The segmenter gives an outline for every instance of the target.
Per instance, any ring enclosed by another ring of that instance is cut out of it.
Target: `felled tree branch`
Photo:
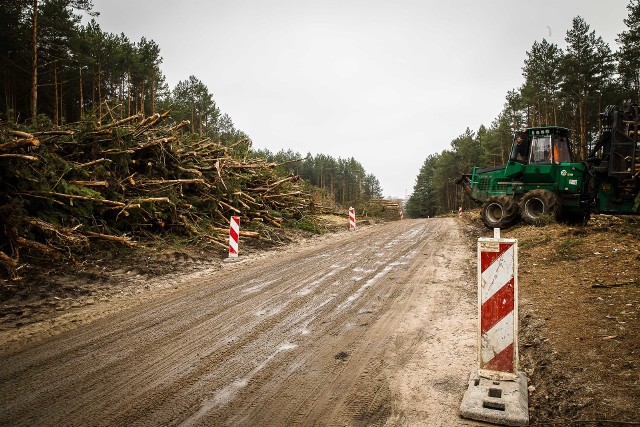
[[[98,239],[103,240],[110,241],[122,244],[126,246],[133,247],[135,246],[135,242],[134,242],[128,237],[115,236],[88,231],[83,231],[84,234],[89,237]]]
[[[19,154],[0,154],[0,158],[13,158],[30,161],[39,161],[40,159],[39,157],[27,155]]]
[[[40,142],[36,137],[31,136],[30,138],[25,139],[21,139],[10,141],[4,143],[0,143],[0,151],[4,151],[4,152],[16,150],[16,149],[33,148],[40,146]]]

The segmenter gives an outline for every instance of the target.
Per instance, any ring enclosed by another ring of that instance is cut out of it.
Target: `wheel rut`
[[[415,362],[425,351],[425,341],[444,336],[427,328],[445,313],[455,299],[465,299],[464,284],[469,282],[468,271],[462,264],[468,247],[454,219],[400,221],[337,235],[333,241],[326,240],[277,255],[260,257],[237,263],[168,294],[13,353],[0,354],[0,424],[27,425],[125,425],[161,424],[166,425],[386,425],[414,416],[406,405],[413,395],[399,384],[408,369],[415,369],[411,375],[427,375]],[[474,326],[470,317],[465,327],[471,337]],[[459,383],[464,387],[468,370],[465,366]],[[475,354],[460,358],[470,365]],[[457,284],[449,292],[451,277]],[[454,295],[448,300],[441,294]]]

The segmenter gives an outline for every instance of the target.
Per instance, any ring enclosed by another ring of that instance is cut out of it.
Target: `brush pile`
[[[166,124],[169,112],[145,117],[137,115],[106,123],[84,122],[53,130],[34,133],[0,128],[0,275],[4,270],[13,278],[21,261],[21,252],[34,253],[56,260],[89,250],[93,240],[109,241],[129,246],[152,234],[169,233],[225,249],[230,215],[240,215],[243,228],[245,237],[258,237],[265,226],[280,227],[286,219],[300,219],[309,206],[308,194],[301,189],[298,176],[278,174],[278,165],[259,158],[248,158],[250,141],[246,139],[227,144],[181,131],[190,123]]]

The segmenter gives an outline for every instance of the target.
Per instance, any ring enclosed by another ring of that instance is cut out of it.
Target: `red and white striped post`
[[[350,207],[349,210],[349,230],[351,231],[355,231],[356,227],[355,218],[355,209],[352,207]]]
[[[239,240],[239,234],[240,216],[231,216],[230,222],[229,237],[229,258],[238,258],[239,246],[238,244]]]
[[[500,229],[494,229],[494,238],[478,238],[478,369],[471,372],[468,388],[464,395],[460,408],[460,415],[466,418],[490,422],[494,424],[514,426],[528,426],[529,422],[527,381],[525,373],[518,372],[518,345],[517,341],[518,311],[518,277],[517,270],[518,260],[517,239],[500,239]]]
[[[463,213],[462,208],[463,207],[459,207],[458,214],[459,217],[462,217],[462,211]]]
[[[494,238],[478,238],[478,315],[479,321],[478,344],[478,372],[480,376],[496,380],[513,380],[517,378],[518,360],[518,347],[517,343],[518,329],[518,283],[517,268],[518,262],[517,239],[500,239],[499,229],[494,229]]]

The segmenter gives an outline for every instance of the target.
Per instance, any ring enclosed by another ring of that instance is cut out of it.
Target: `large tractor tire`
[[[486,227],[490,229],[499,228],[505,228],[513,224],[518,218],[519,209],[517,204],[512,197],[504,196],[492,196],[483,203],[481,214],[481,218]]]
[[[539,189],[530,191],[525,194],[520,201],[520,214],[522,218],[526,223],[534,225],[543,225],[550,220],[555,221],[560,217],[562,205],[558,196],[554,193],[548,190]]]

